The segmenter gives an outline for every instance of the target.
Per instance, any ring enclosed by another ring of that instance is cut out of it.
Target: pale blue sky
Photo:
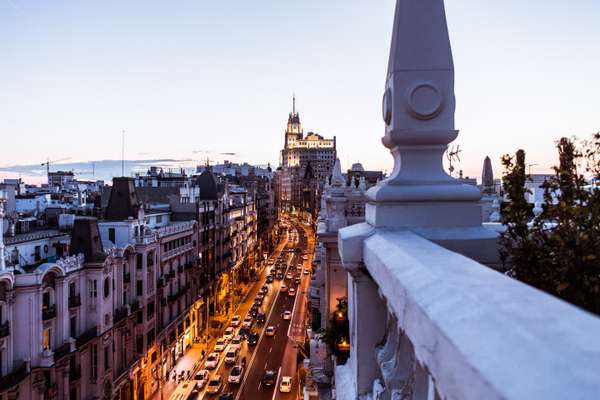
[[[0,167],[66,157],[79,161],[120,158],[120,130],[127,130],[126,158],[201,158],[194,150],[240,153],[240,160],[258,163],[277,163],[292,92],[297,93],[297,105],[304,127],[338,139],[338,151],[344,167],[350,162],[361,161],[367,168],[391,170],[392,160],[380,143],[383,130],[380,108],[395,1],[389,0],[373,1],[355,0],[191,1],[87,2],[0,0]],[[469,175],[479,175],[484,155],[491,156],[499,176],[498,158],[523,146],[540,172],[554,162],[553,141],[562,135],[584,136],[600,128],[600,0],[446,0],[446,10],[456,69],[457,127],[461,132],[457,141],[464,150],[460,167]],[[216,162],[226,157],[211,155]]]

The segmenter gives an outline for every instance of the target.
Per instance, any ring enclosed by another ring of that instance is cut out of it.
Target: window
[[[137,335],[136,340],[136,349],[138,354],[143,354],[143,335]]]
[[[91,298],[97,298],[97,280],[88,280],[89,296]]]
[[[143,294],[143,281],[141,280],[137,280],[136,283],[136,295],[138,296],[142,296]]]
[[[109,369],[110,369],[110,351],[108,346],[105,346],[104,349],[104,369],[105,371]]]
[[[111,281],[109,277],[106,277],[104,281],[104,289],[103,287],[104,294],[104,298],[106,298],[109,296],[110,292],[110,287]]]
[[[75,297],[76,295],[76,287],[75,282],[70,282],[69,285],[69,297]]]
[[[77,336],[77,316],[73,315],[75,316],[71,316],[70,321],[70,337],[72,338],[76,338]]]
[[[123,291],[123,304],[127,304],[128,303],[127,298],[127,291]]]
[[[153,327],[147,334],[147,342],[149,346],[154,342],[155,336],[155,331]]]
[[[136,256],[136,265],[138,269],[142,269],[143,267],[143,261],[142,254],[138,253]]]
[[[90,348],[90,379],[94,381],[97,379],[98,375],[97,366],[98,368],[98,363],[97,346],[96,344],[92,344]]]
[[[154,301],[150,302],[149,302],[147,306],[147,319],[149,320],[153,318],[155,309],[155,305]]]
[[[50,293],[49,291],[45,291],[43,294],[42,301],[42,308],[45,309],[49,308],[50,306]]]
[[[51,340],[52,342],[52,338],[51,336],[52,332],[52,328],[47,328],[43,330],[42,344],[43,350],[50,350],[52,345]]]
[[[154,252],[152,251],[147,254],[147,265],[149,266],[153,266],[154,264]]]
[[[108,236],[109,240],[110,241],[114,244],[116,244],[116,241],[115,228],[109,228],[108,232]]]
[[[162,223],[162,215],[157,215],[156,218],[156,223],[158,224]]]

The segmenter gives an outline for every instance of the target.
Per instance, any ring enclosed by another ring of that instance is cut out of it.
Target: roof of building
[[[105,220],[120,221],[125,220],[130,217],[137,218],[140,207],[140,204],[137,198],[133,179],[126,177],[115,177],[113,180],[113,186],[111,190],[108,205],[105,211]]]
[[[210,170],[206,169],[195,179],[195,184],[200,187],[200,200],[217,200],[218,196],[218,191],[217,182],[213,174]]]
[[[71,237],[70,254],[75,255],[81,253],[83,254],[86,262],[103,262],[107,257],[104,251],[100,235],[96,218],[90,217],[79,217],[75,219]]]

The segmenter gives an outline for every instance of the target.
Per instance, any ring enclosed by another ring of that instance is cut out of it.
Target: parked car
[[[226,365],[234,365],[237,360],[239,352],[239,349],[235,347],[230,347],[227,352],[226,352],[224,361]]]
[[[241,365],[237,365],[233,367],[232,366],[228,380],[229,383],[240,383],[243,376],[243,368]]]
[[[259,337],[258,333],[254,332],[253,332],[248,335],[248,344],[249,346],[253,346],[257,344]]]
[[[273,370],[266,370],[262,380],[262,382],[264,386],[274,386],[277,378],[277,372]]]
[[[265,330],[265,336],[273,337],[275,334],[275,327],[273,326],[268,326]]]
[[[233,327],[228,327],[225,331],[223,338],[224,340],[229,341],[233,338],[235,332]]]
[[[241,322],[241,316],[239,315],[235,315],[232,317],[231,324],[234,328],[235,327],[239,326]]]
[[[226,342],[223,338],[219,338],[216,342],[214,349],[214,350],[218,352],[222,352],[226,347]]]
[[[211,369],[215,369],[217,367],[219,360],[219,353],[213,352],[209,354],[205,363],[205,368],[209,370]]]
[[[208,381],[206,392],[211,394],[215,394],[219,392],[222,386],[222,380],[220,375],[215,375]]]
[[[288,292],[288,296],[293,297],[295,294],[295,289],[293,288],[289,288]]]
[[[286,320],[291,320],[292,315],[291,311],[287,310],[285,311],[284,311],[283,315],[283,319]]]
[[[287,393],[291,392],[292,386],[292,377],[288,376],[282,376],[280,384],[279,391],[283,393]]]
[[[201,388],[208,382],[209,378],[209,371],[205,369],[204,369],[197,372],[194,378],[196,382],[196,387]]]
[[[286,285],[281,285],[280,290],[282,292],[286,292],[288,289]]]

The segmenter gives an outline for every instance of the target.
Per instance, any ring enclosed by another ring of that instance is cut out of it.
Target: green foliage
[[[590,186],[582,174],[582,168],[594,180],[600,180],[600,134],[595,134],[590,141],[579,142],[574,139],[562,138],[557,143],[559,165],[554,167],[555,175],[544,183],[544,198],[543,211],[535,217],[529,214],[526,202],[524,184],[528,178],[525,173],[525,154],[521,149],[515,157],[504,156],[502,161],[506,172],[503,178],[503,186],[509,197],[509,205],[504,209],[503,222],[507,228],[501,239],[502,246],[501,255],[504,262],[511,266],[509,275],[594,313],[600,314],[600,191],[594,186]]]

